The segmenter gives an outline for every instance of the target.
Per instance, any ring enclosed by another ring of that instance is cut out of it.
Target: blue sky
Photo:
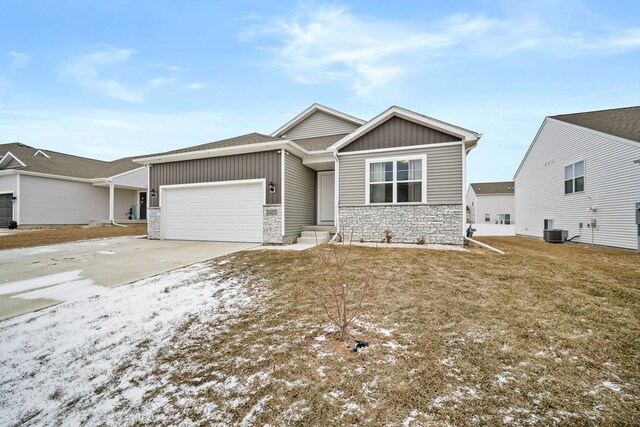
[[[367,120],[394,104],[483,133],[480,145],[468,156],[469,181],[510,180],[545,115],[640,105],[640,1],[406,1],[384,2],[358,1],[339,3],[267,1],[215,2],[211,1],[0,1],[0,143],[19,141],[31,145],[105,160],[184,147],[255,131],[269,134],[315,101]]]

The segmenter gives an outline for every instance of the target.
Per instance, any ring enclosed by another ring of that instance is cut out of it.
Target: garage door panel
[[[190,187],[179,187],[164,189],[162,197],[162,218],[164,226],[164,239],[253,242],[262,242],[262,218],[264,191],[262,183],[253,182]]]

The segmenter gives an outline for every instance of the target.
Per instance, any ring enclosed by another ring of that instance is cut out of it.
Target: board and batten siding
[[[397,117],[391,118],[344,147],[339,152],[352,152],[357,151],[399,147],[460,141],[462,139],[425,126]]]
[[[516,194],[516,234],[543,237],[544,219],[553,219],[555,228],[568,230],[569,238],[581,234],[577,241],[588,243],[592,242],[591,228],[585,227],[592,219],[596,219],[597,225],[593,233],[593,244],[633,249],[637,249],[637,230],[635,222],[635,203],[640,201],[640,165],[634,164],[634,160],[640,159],[640,143],[624,142],[584,128],[547,118],[544,122],[535,141],[515,178]],[[585,160],[585,192],[564,195],[564,166]],[[597,205],[596,213],[587,209]],[[580,232],[579,226],[581,222],[585,225]]]
[[[427,204],[463,204],[462,195],[462,150],[461,145],[456,145],[404,150],[396,152],[374,153],[367,153],[339,156],[339,206],[360,206],[365,205],[366,179],[366,160],[370,159],[427,154]]]
[[[281,194],[280,190],[281,180],[281,163],[279,151],[262,152],[173,162],[153,164],[150,169],[150,188],[159,193],[160,186],[167,185],[213,182],[266,178],[266,183],[273,182],[277,189],[275,193],[271,193],[266,188],[266,198],[267,204],[281,204]],[[149,207],[159,207],[159,196],[155,198],[149,198]]]
[[[316,111],[285,133],[287,139],[300,139],[330,135],[345,134],[353,132],[359,125],[353,123],[321,111]]]
[[[284,207],[285,229],[285,235],[300,235],[304,226],[316,225],[317,212],[316,206],[317,200],[317,176],[315,171],[303,165],[301,159],[289,153],[285,158],[285,202]]]

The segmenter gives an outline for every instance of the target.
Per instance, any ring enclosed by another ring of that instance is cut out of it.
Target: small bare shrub
[[[359,241],[361,243],[365,243],[365,240],[362,236]]]
[[[356,267],[350,263],[353,248],[351,243],[352,238],[347,245],[344,241],[332,244],[327,248],[319,249],[318,254],[323,267],[323,280],[320,286],[314,287],[312,291],[319,302],[325,314],[330,322],[338,327],[340,339],[345,341],[350,324],[363,312],[365,302],[372,288],[376,270],[378,255],[375,255],[373,265],[368,268]]]
[[[383,242],[388,244],[391,243],[393,236],[393,235],[390,229],[387,228],[384,232],[384,238]]]
[[[422,236],[418,238],[415,243],[418,245],[423,245],[427,242],[426,241],[424,236]]]

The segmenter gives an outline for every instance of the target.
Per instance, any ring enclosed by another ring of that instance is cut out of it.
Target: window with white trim
[[[490,213],[485,213],[485,222],[489,222],[491,221],[491,217]]]
[[[565,166],[565,183],[564,190],[565,194],[569,194],[584,191],[584,184],[585,166],[584,161],[580,161],[570,165]]]
[[[387,204],[421,203],[426,202],[426,156],[408,156],[408,157],[388,159],[371,159],[366,161],[367,167],[367,203],[374,204],[389,203]]]

